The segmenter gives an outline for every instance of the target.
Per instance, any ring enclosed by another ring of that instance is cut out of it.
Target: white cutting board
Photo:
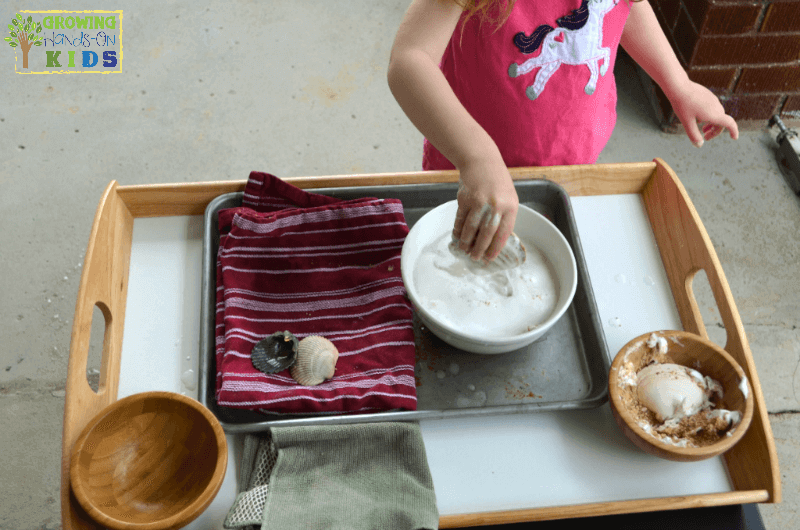
[[[694,463],[669,462],[643,453],[621,435],[607,404],[598,409],[420,421],[441,515],[458,514],[733,491],[722,457]],[[153,390],[176,391],[196,398],[196,375],[198,371],[202,241],[202,216],[135,219],[118,397]],[[628,340],[654,329],[682,329],[640,194],[570,198],[610,354],[614,355]],[[203,515],[185,528],[194,529],[219,528],[236,495],[236,468],[240,455],[240,436],[229,436],[229,468],[219,494]]]

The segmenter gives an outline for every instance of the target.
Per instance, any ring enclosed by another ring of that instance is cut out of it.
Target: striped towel
[[[218,405],[274,413],[348,413],[417,408],[414,373],[415,349],[411,305],[406,295],[400,272],[400,252],[408,230],[400,200],[369,198],[347,201],[305,192],[269,174],[252,172],[246,187],[242,207],[219,211],[220,244],[217,265],[216,344],[217,376],[216,394]],[[252,367],[250,353],[254,344],[272,333],[287,330],[300,339],[310,335],[321,335],[332,341],[340,352],[334,377],[318,386],[300,386],[286,370],[269,376]]]

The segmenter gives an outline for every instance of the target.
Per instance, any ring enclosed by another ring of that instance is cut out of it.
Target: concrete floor
[[[385,74],[392,39],[406,7],[407,0],[227,2],[116,1],[114,9],[123,9],[123,73],[111,75],[15,75],[13,51],[4,46],[0,56],[0,223],[0,345],[0,470],[0,530],[60,529],[59,466],[65,377],[73,313],[84,252],[97,203],[108,181],[135,184],[244,179],[253,168],[287,176],[406,171],[419,169],[422,139],[397,106],[388,89]],[[685,137],[660,132],[631,65],[621,60],[617,70],[620,88],[619,124],[600,162],[642,161],[660,157],[673,167],[685,185],[714,244],[736,300],[756,362],[778,448],[783,484],[783,504],[759,506],[768,529],[798,528],[800,458],[800,289],[800,200],[790,192],[773,159],[774,134],[765,129],[743,132],[738,142],[722,137],[696,150]],[[4,2],[0,17],[6,18],[23,9],[76,9],[74,2]],[[711,296],[700,289],[699,299],[713,339],[725,340]],[[103,9],[106,3],[85,1],[79,9]]]

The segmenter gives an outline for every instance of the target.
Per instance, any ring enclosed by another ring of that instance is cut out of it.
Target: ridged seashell
[[[313,386],[333,377],[339,354],[334,344],[322,336],[308,336],[299,342],[297,361],[290,370],[292,377],[300,384],[306,386]]]
[[[298,340],[293,334],[288,331],[277,332],[256,343],[251,351],[251,362],[255,368],[266,374],[271,374],[279,372],[288,368],[295,364],[298,354],[299,345]]]
[[[638,398],[645,406],[656,414],[657,419],[661,421],[693,415],[709,404],[703,378],[699,373],[684,366],[669,363],[648,365],[637,374],[638,384]]]
[[[483,262],[483,265],[501,269],[502,270],[512,269],[521,265],[526,261],[527,252],[524,244],[516,234],[512,232],[503,248],[494,260],[490,262]],[[455,237],[451,235],[451,242],[449,248],[452,253],[457,256],[464,256],[466,253],[459,248],[459,241]]]
[[[504,247],[495,259],[493,263],[503,269],[511,269],[520,265],[526,261],[527,253],[523,243],[516,234],[512,232],[507,241]]]

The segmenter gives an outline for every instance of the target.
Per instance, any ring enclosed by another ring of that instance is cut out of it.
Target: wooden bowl
[[[716,408],[741,412],[742,420],[729,436],[724,434],[717,443],[700,447],[679,447],[662,441],[646,432],[638,423],[622,398],[624,388],[620,383],[620,369],[627,362],[631,362],[636,373],[644,366],[643,357],[648,353],[647,340],[653,333],[646,333],[632,340],[621,349],[611,365],[609,377],[609,391],[612,413],[623,433],[637,446],[646,452],[665,459],[676,461],[699,461],[719,455],[730,449],[743,437],[753,417],[754,403],[752,388],[739,364],[724,350],[712,342],[694,334],[682,331],[659,331],[654,333],[667,339],[669,362],[692,368],[720,383],[723,388],[724,396]]]
[[[225,475],[228,457],[226,437],[220,424],[209,410],[193,399],[172,392],[147,392],[129,396],[108,406],[89,423],[77,440],[72,450],[70,472],[71,486],[79,503],[95,521],[113,530],[149,530],[181,528],[200,515],[216,496]]]

